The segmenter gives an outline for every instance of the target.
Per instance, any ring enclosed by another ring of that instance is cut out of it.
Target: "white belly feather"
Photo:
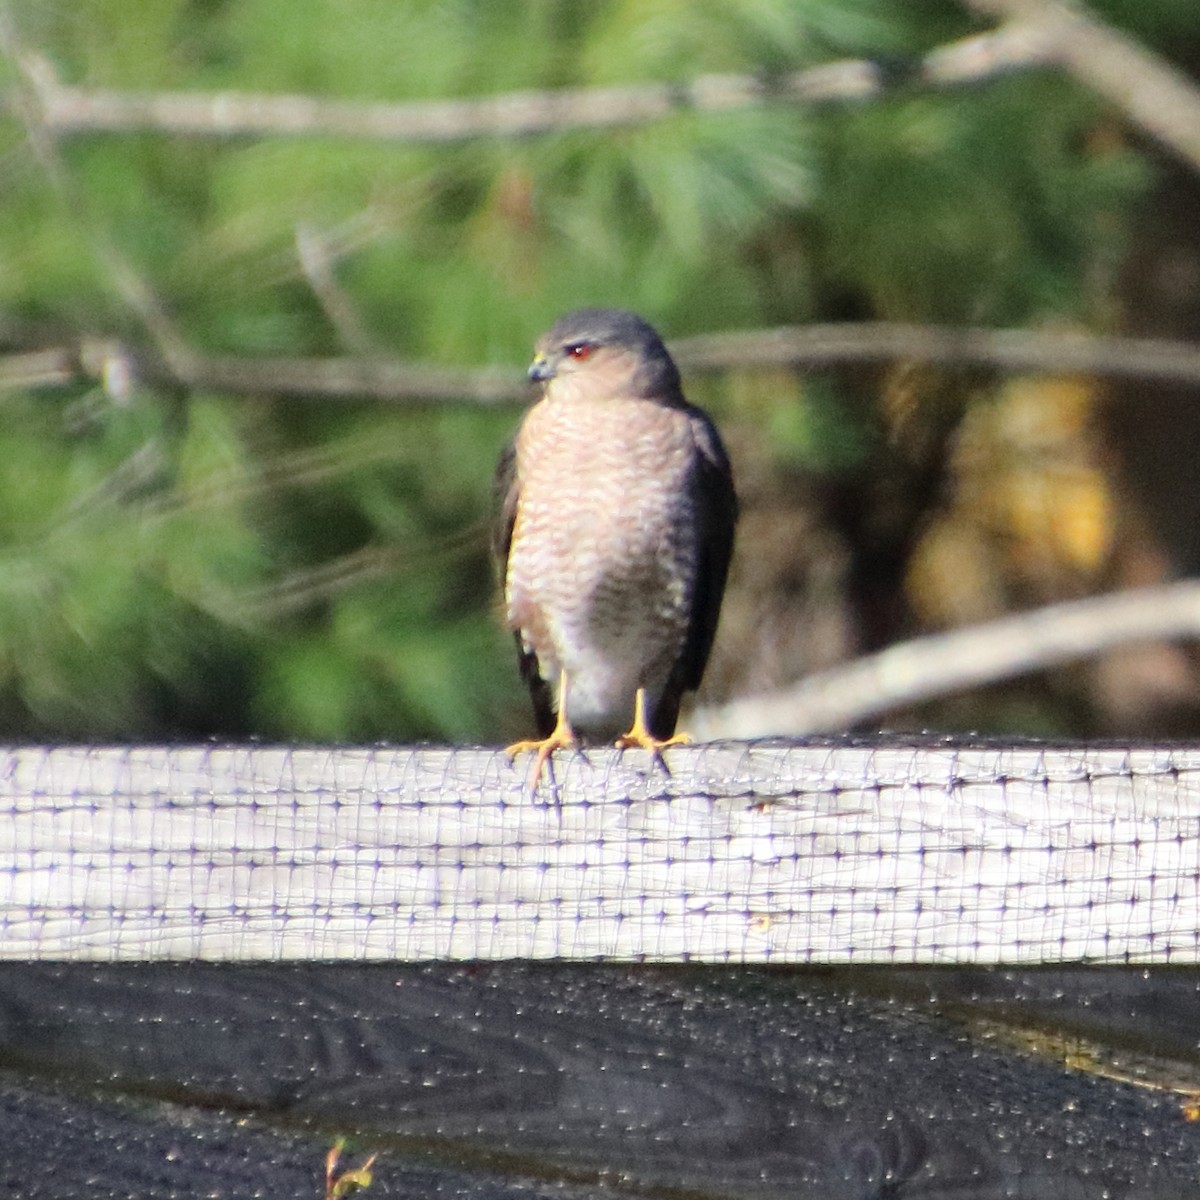
[[[687,416],[678,410],[635,401],[612,401],[588,408],[544,401],[529,412],[517,439],[520,497],[506,577],[507,622],[538,656],[541,673],[556,694],[560,670],[568,674],[568,714],[577,732],[607,737],[629,728],[636,688],[645,686],[652,706],[680,653],[688,624],[688,598],[697,558],[693,505],[689,490],[694,448]]]

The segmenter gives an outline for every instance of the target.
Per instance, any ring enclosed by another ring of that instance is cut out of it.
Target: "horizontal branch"
[[[137,383],[153,386],[179,386],[240,396],[282,396],[326,401],[453,402],[465,401],[479,404],[516,403],[528,398],[528,388],[520,368],[465,369],[407,362],[399,359],[207,356],[189,355],[185,363],[168,364],[159,353],[110,340],[88,339],[79,347],[64,346],[0,357],[0,392],[20,388],[50,388],[93,381],[108,386],[110,379],[119,378],[123,390]]]
[[[23,54],[23,71],[34,83],[42,127],[52,136],[150,131],[179,136],[228,137],[309,136],[419,143],[448,143],[479,137],[515,137],[583,129],[631,127],[657,121],[682,111],[729,112],[775,103],[810,104],[877,99],[898,83],[941,87],[960,86],[1018,70],[1056,64],[1116,106],[1128,119],[1193,166],[1200,167],[1200,91],[1186,75],[1129,36],[1089,15],[1081,6],[1048,0],[963,0],[973,10],[1006,19],[997,29],[940,46],[903,69],[863,59],[839,61],[776,76],[748,74],[705,75],[685,82],[523,91],[472,99],[388,103],[344,101],[297,94],[138,92],[62,85],[48,60]]]
[[[888,711],[1102,653],[1116,647],[1138,642],[1200,638],[1200,581],[1187,581],[1048,606],[965,629],[910,640],[846,665],[813,675],[794,686],[696,712],[691,726],[700,737],[759,737],[776,734],[790,736],[848,729]]]
[[[0,358],[0,392],[24,389],[67,385],[77,381],[81,372],[77,356],[67,349],[58,347],[7,355]]]
[[[684,371],[696,374],[774,368],[815,369],[842,363],[908,361],[979,367],[1021,373],[1088,374],[1104,377],[1145,379],[1200,385],[1200,346],[1159,339],[1132,339],[1072,333],[868,322],[859,324],[837,323],[702,335],[671,342],[672,350]],[[172,366],[157,352],[100,339],[87,339],[78,347],[49,347],[0,357],[0,390],[22,387],[56,387],[112,377],[155,385],[180,385],[238,395],[273,395],[334,401],[518,403],[529,397],[520,367],[457,368],[386,358],[348,357],[335,358],[207,356],[189,353]]]
[[[865,59],[844,60],[780,75],[730,74],[701,76],[686,82],[521,91],[473,99],[402,102],[354,102],[296,94],[142,92],[63,85],[48,59],[22,53],[22,72],[34,82],[41,127],[53,136],[150,131],[177,136],[224,137],[310,136],[418,143],[448,143],[480,137],[517,137],[578,129],[617,128],[647,124],[684,111],[729,112],[775,103],[809,104],[877,99],[898,83],[942,87],[974,83],[1017,70],[1056,64],[1114,104],[1127,118],[1195,167],[1200,167],[1200,91],[1182,72],[1131,38],[1092,17],[1081,6],[1049,0],[963,0],[969,9],[1006,19],[997,29],[940,46],[903,69]]]
[[[1192,383],[1200,383],[1200,346],[1162,339],[1106,337],[1083,333],[940,326],[884,322],[834,323],[707,335],[677,341],[671,344],[681,366],[694,370],[722,371],[737,368],[793,366],[812,367],[841,363],[904,360],[950,365],[972,365],[1020,372],[1077,373]]]
[[[189,385],[236,394],[309,396],[333,400],[393,400],[416,401],[462,400],[483,404],[520,401],[529,395],[522,370],[491,368],[471,370],[382,359],[344,358],[319,359],[214,357],[195,361]]]
[[[682,111],[727,112],[774,103],[810,103],[871,99],[884,93],[898,75],[934,86],[958,85],[1042,61],[1042,49],[1029,27],[1015,26],[976,36],[938,48],[902,73],[867,60],[844,60],[774,77],[749,74],[706,75],[684,82],[515,92],[476,99],[394,103],[364,103],[286,94],[137,92],[67,86],[59,81],[51,64],[40,57],[26,62],[24,71],[35,78],[43,125],[54,134],[157,132],[180,136],[229,137],[297,136],[346,137],[400,142],[445,143],[480,137],[512,137],[576,129],[628,127],[649,123]]]

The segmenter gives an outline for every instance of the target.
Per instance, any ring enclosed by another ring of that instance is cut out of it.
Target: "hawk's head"
[[[529,378],[544,385],[547,396],[560,393],[595,399],[634,397],[674,403],[682,402],[679,372],[657,332],[648,322],[631,312],[617,309],[583,308],[564,315],[537,343],[535,357],[529,369]]]

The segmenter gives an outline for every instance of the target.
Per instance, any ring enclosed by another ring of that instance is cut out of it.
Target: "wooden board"
[[[1200,953],[1200,748],[779,742],[709,744],[668,751],[669,773],[639,751],[557,755],[554,784],[529,797],[524,766],[491,749],[222,747],[19,747],[0,750],[0,957],[11,959],[410,960],[531,959],[826,963],[1019,963],[1076,961],[1197,963]]]
[[[338,1135],[349,1137],[348,1164],[378,1152],[374,1182],[357,1200],[961,1200],[1193,1200],[1200,1159],[1200,1123],[1186,1119],[1196,1099],[1196,969],[830,970],[546,964],[6,964],[0,970],[0,1121],[0,1190],[19,1200],[176,1200],[186,1197],[316,1200],[323,1154]]]

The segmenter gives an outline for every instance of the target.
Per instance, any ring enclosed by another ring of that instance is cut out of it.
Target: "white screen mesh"
[[[670,774],[641,752],[601,750],[555,757],[553,785],[528,795],[525,764],[488,749],[200,747],[176,748],[13,748],[0,752],[0,954],[15,959],[531,959],[826,963],[1197,962],[1200,943],[1200,749],[853,743],[719,743],[669,751]]]

